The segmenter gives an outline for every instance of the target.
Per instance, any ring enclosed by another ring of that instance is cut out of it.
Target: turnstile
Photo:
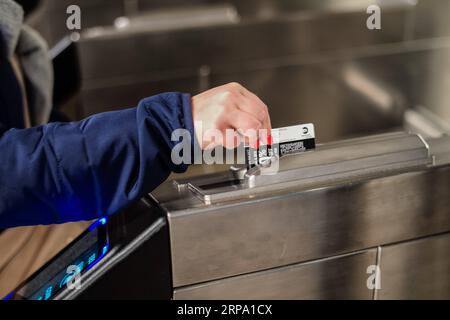
[[[228,171],[168,181],[133,206],[111,218],[103,225],[101,221],[89,229],[13,294],[14,298],[44,298],[49,285],[55,288],[55,277],[63,270],[79,261],[92,245],[99,258],[82,270],[79,289],[70,289],[64,283],[47,298],[54,299],[145,298],[168,299],[315,299],[324,298],[357,299],[450,298],[450,137],[425,141],[418,135],[403,133],[389,133],[319,145],[316,150],[282,158],[276,163],[276,171],[269,174],[260,167],[249,169],[235,167]]]

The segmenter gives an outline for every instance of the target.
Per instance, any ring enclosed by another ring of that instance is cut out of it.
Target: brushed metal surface
[[[403,26],[408,8],[387,8],[383,12],[384,32],[371,32],[365,28],[356,28],[355,25],[365,21],[366,12],[344,4],[338,11],[332,3],[297,3],[297,11],[275,15],[269,19],[261,18],[242,19],[241,23],[233,25],[214,25],[209,27],[170,31],[118,32],[116,36],[83,37],[78,44],[82,65],[83,84],[82,95],[84,115],[121,108],[136,104],[141,98],[163,91],[182,91],[194,94],[206,88],[204,84],[215,86],[235,79],[257,93],[271,107],[273,126],[284,126],[297,123],[304,119],[310,119],[319,125],[319,141],[329,141],[346,136],[374,133],[401,126],[401,110],[407,107],[400,100],[392,100],[392,112],[383,113],[370,101],[353,92],[341,79],[340,65],[333,62],[337,53],[344,49],[356,48],[403,41]],[[318,54],[325,55],[321,63],[311,65],[311,59],[317,62]],[[275,6],[284,7],[294,6],[290,1],[282,4],[273,2]],[[211,71],[206,78],[200,71],[205,67]],[[360,1],[356,8],[364,8],[365,1]],[[352,121],[347,117],[349,113],[353,114]],[[255,12],[260,8],[255,2]],[[328,10],[329,5],[335,9]]]
[[[450,32],[447,16],[448,0],[386,1],[381,2],[383,14],[382,30],[373,32],[363,27],[367,16],[365,8],[373,2],[366,0],[346,0],[340,1],[318,0],[291,1],[287,0],[233,0],[226,3],[236,8],[243,22],[235,26],[217,26],[185,30],[118,34],[112,38],[82,39],[79,44],[83,74],[83,88],[81,98],[84,107],[81,116],[135,105],[140,98],[164,91],[180,91],[196,93],[211,86],[230,81],[239,81],[257,93],[271,107],[274,127],[309,121],[319,125],[319,141],[331,141],[339,138],[390,130],[402,126],[401,112],[418,105],[430,109],[446,121],[450,122],[449,94],[447,88],[450,57],[446,43]],[[130,1],[112,0],[75,0],[43,0],[41,9],[27,21],[39,29],[51,44],[71,31],[65,27],[67,16],[65,9],[69,4],[77,4],[83,9],[83,30],[100,25],[111,25],[118,16],[127,15],[133,18],[149,9],[179,8],[194,5],[207,7],[224,2],[220,0],[187,0],[183,1],[135,0]],[[199,71],[205,67],[211,70],[205,82]],[[350,63],[356,66],[360,74],[352,72],[345,71]],[[367,86],[380,94],[367,96]]]
[[[359,180],[355,177],[345,182],[300,190],[292,186],[287,190],[250,195],[245,199],[207,205],[188,190],[176,190],[172,182],[168,182],[152,194],[169,217],[172,250],[173,282],[176,287],[275,267],[339,254],[449,231],[450,225],[450,165],[442,163],[438,168],[431,165],[429,169],[373,179]],[[450,148],[448,140],[445,146],[431,152],[437,158]]]
[[[440,138],[426,140],[432,150],[434,150],[435,155],[434,156],[434,161],[436,166],[441,165],[445,165],[450,163],[450,138],[449,134],[444,136]]]
[[[392,1],[383,3],[383,29],[375,32],[359,26],[365,23],[367,0],[355,1],[262,1],[231,1],[242,18],[242,22],[234,25],[215,25],[199,28],[137,32],[119,32],[114,36],[85,37],[79,42],[83,79],[82,99],[84,115],[132,106],[143,97],[165,91],[182,91],[194,94],[209,87],[236,80],[259,95],[269,106],[274,127],[296,124],[300,122],[314,122],[318,129],[318,141],[326,142],[347,137],[397,130],[403,123],[403,113],[410,108],[420,106],[431,110],[445,121],[450,122],[449,93],[447,89],[450,51],[449,38],[434,38],[449,35],[438,31],[446,26],[445,14],[439,9],[448,7],[444,0],[420,1],[416,7],[412,1],[394,1],[400,5],[391,7]],[[177,7],[183,3],[167,4],[159,0],[141,8]],[[444,25],[435,31],[433,19],[437,14]],[[201,0],[186,2],[182,4],[207,4]],[[426,32],[420,35],[422,25]],[[200,71],[209,70],[206,76]]]
[[[297,12],[302,12],[310,14],[314,13],[318,14],[325,12],[329,13],[347,11],[359,11],[363,10],[374,3],[370,0],[299,0],[295,1],[289,0],[228,0],[227,3],[233,4],[236,8],[240,15],[246,19],[252,19],[256,18],[267,19],[278,15],[282,15]],[[170,1],[164,0],[138,0],[141,9],[153,9],[168,8],[186,5],[193,5],[223,3],[223,0],[174,0]],[[415,7],[414,2],[407,0],[391,0],[380,3],[384,8],[395,7]]]
[[[364,6],[358,6],[360,10],[350,9],[337,11],[332,14],[326,10],[320,10],[312,14],[305,14],[298,10],[288,14],[278,14],[269,19],[259,19],[243,20],[238,24],[230,24],[225,20],[221,25],[214,21],[202,27],[187,27],[181,30],[163,29],[153,29],[150,24],[146,29],[136,30],[132,28],[114,31],[108,27],[92,30],[86,29],[80,43],[83,73],[87,79],[96,79],[112,76],[119,76],[133,73],[137,75],[160,70],[172,70],[205,65],[215,66],[236,63],[240,65],[256,59],[264,59],[294,55],[307,52],[311,53],[326,50],[396,42],[403,40],[403,32],[404,16],[410,6],[395,8],[386,5],[384,12],[385,27],[382,32],[372,32],[366,28],[364,22],[361,29],[354,26],[365,21],[367,17]],[[181,56],[179,49],[184,49]],[[221,17],[217,22],[223,22]],[[115,52],[114,56],[109,54]]]
[[[366,269],[371,265],[376,265],[377,249],[372,249],[366,251],[293,265],[220,280],[176,289],[175,288],[173,298],[177,300],[210,299],[299,299],[372,299],[374,290],[369,289],[367,285],[368,274]]]
[[[437,163],[428,170],[363,181],[350,180],[346,183],[299,191],[292,187],[287,191],[271,193],[259,196],[255,194],[243,200],[207,205],[188,190],[182,189],[177,192],[172,182],[168,182],[152,193],[162,209],[168,213],[170,222],[173,262],[174,286],[180,286],[215,279],[342,253],[448,231],[450,227],[450,170],[448,158],[450,147],[450,137],[445,137],[430,141],[430,151]],[[227,177],[226,173],[214,175]]]
[[[450,234],[436,236],[384,247],[381,250],[381,262],[380,266],[381,274],[381,289],[377,292],[378,299],[450,299]]]
[[[352,178],[362,179],[368,177],[384,176],[393,173],[427,167],[432,161],[427,143],[419,136],[402,132],[395,133],[378,135],[346,140],[319,146],[314,150],[295,155],[287,156],[275,161],[272,165],[276,169],[276,174],[267,174],[266,169],[257,166],[247,171],[243,179],[236,184],[235,176],[231,171],[228,179],[224,179],[222,175],[203,177],[186,181],[187,187],[207,203],[219,202],[229,199],[245,198],[252,194],[260,193],[264,190],[272,192],[294,185],[306,189],[334,183]],[[178,179],[174,182],[180,186],[184,183]]]
[[[312,121],[317,126],[317,140],[322,143],[349,137],[396,130],[403,126],[403,115],[406,110],[419,106],[431,110],[445,122],[450,123],[449,92],[446,88],[450,63],[450,41],[435,40],[388,47],[378,50],[373,49],[354,53],[305,56],[286,58],[252,63],[251,61],[240,66],[212,67],[209,77],[210,87],[233,81],[240,82],[258,95],[269,106],[273,126],[277,127]],[[143,74],[130,73],[124,72],[121,76],[115,77],[98,78],[92,81],[84,80],[83,89],[84,113],[88,114],[135,105],[142,97],[166,91],[183,91],[195,94],[202,88],[198,66],[175,71],[153,71]],[[133,44],[127,44],[123,47],[128,47]]]
[[[448,12],[450,12],[450,2],[446,0],[421,0],[417,2],[414,14],[414,23],[411,27],[412,36],[415,38],[444,37],[450,36],[450,22],[448,18]]]

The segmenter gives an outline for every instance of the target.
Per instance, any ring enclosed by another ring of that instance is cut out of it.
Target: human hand
[[[192,98],[192,108],[195,131],[197,139],[202,149],[207,149],[212,148],[218,145],[222,145],[227,148],[235,148],[245,139],[249,138],[249,132],[255,132],[262,143],[265,143],[270,132],[271,128],[271,124],[267,106],[253,93],[248,90],[238,83],[233,82],[206,91],[197,95]],[[222,139],[219,142],[215,133],[221,132]]]

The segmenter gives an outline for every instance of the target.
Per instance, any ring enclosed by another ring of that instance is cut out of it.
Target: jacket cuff
[[[195,134],[192,111],[191,95],[186,93],[168,92],[149,97],[140,101],[138,108],[138,125],[140,116],[144,116],[148,129],[154,131],[155,134],[160,136],[161,140],[161,153],[171,171],[178,173],[185,172],[190,164],[194,163],[194,151],[197,144]],[[178,129],[185,129],[189,134],[189,148],[190,154],[182,158],[186,160],[181,163],[174,163],[171,157],[172,151],[181,141],[172,141],[172,133]]]

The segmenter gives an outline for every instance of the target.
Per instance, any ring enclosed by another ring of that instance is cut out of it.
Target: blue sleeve
[[[174,165],[170,157],[173,146],[178,142],[170,141],[173,130],[181,128],[189,130],[192,137],[194,136],[190,95],[180,93],[166,93],[143,99],[136,108],[98,114],[79,122],[63,123],[55,123],[28,129],[11,129],[0,136],[0,228],[29,225],[62,223],[66,222],[92,219],[115,213],[162,183],[172,171],[181,173],[187,169],[187,164]]]

